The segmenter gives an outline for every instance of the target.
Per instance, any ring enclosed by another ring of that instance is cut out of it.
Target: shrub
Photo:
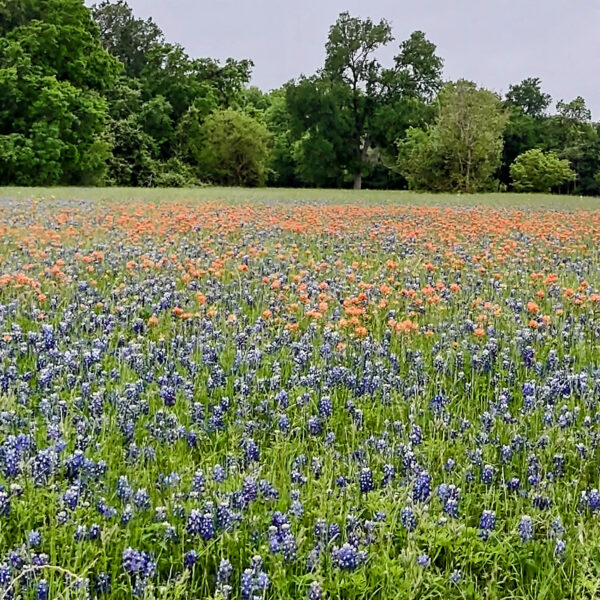
[[[544,152],[539,149],[533,149],[519,155],[512,164],[510,168],[510,173],[514,190],[518,192],[549,192],[553,189],[567,182],[574,180],[575,174],[567,160],[561,159],[553,152]]]
[[[201,128],[203,143],[198,159],[199,176],[214,183],[226,185],[251,186],[264,185],[270,156],[270,133],[264,125],[245,113],[231,109],[214,112],[208,116]]]

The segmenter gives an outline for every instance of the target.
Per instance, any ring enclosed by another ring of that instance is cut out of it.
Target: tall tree
[[[265,110],[265,122],[272,136],[271,164],[268,179],[269,184],[287,187],[299,185],[296,170],[296,162],[294,158],[293,151],[295,141],[292,132],[291,118],[286,101],[285,89],[281,88],[272,92],[268,95],[269,105]]]
[[[569,102],[561,101],[557,103],[558,116],[553,120],[559,155],[568,160],[576,173],[574,192],[584,194],[595,194],[599,192],[598,177],[600,165],[600,141],[597,128],[591,122],[591,111],[587,108],[585,100],[580,96]]]
[[[104,47],[125,64],[125,73],[116,86],[108,92],[111,102],[108,130],[113,146],[113,156],[109,162],[109,174],[112,182],[119,184],[153,185],[166,181],[173,183],[188,181],[193,171],[185,166],[185,160],[193,160],[198,142],[197,136],[187,144],[181,137],[186,125],[196,134],[202,122],[212,111],[236,104],[242,95],[250,77],[252,61],[227,59],[224,63],[208,58],[192,59],[180,45],[167,43],[161,30],[152,19],[137,19],[125,0],[104,1],[92,7],[92,13],[99,26]],[[173,174],[172,170],[182,168],[181,172]]]
[[[516,158],[525,152],[534,148],[549,149],[553,147],[551,132],[551,118],[546,114],[552,100],[550,95],[542,91],[540,78],[532,77],[523,80],[521,83],[510,86],[505,98],[505,105],[509,113],[509,120],[504,135],[504,142],[502,162],[500,172],[500,180],[505,186],[510,184],[510,167]]]
[[[503,111],[501,101],[495,94],[468,81],[460,80],[454,84],[450,83],[442,91],[439,98],[440,112],[435,128],[442,145],[447,151],[450,174],[455,188],[468,193],[485,189],[500,164],[502,148],[502,136],[507,120],[507,114]]]
[[[311,156],[320,161],[324,153],[334,151],[338,174],[334,165],[325,169],[318,166],[299,165],[305,180],[308,171],[321,171],[319,179],[339,179],[340,174],[350,173],[355,188],[361,188],[363,176],[371,169],[370,150],[382,143],[390,145],[382,124],[389,125],[391,111],[401,115],[397,102],[417,97],[424,101],[433,96],[441,84],[441,59],[435,55],[435,46],[420,32],[416,32],[402,44],[391,68],[384,68],[377,58],[377,51],[393,40],[390,24],[385,19],[376,23],[369,19],[362,20],[343,12],[329,30],[324,68],[315,77],[300,80],[297,91],[289,86],[287,96],[293,121],[304,123],[300,144],[300,154],[305,161]],[[308,110],[307,106],[319,107],[318,111]],[[398,131],[402,131],[402,124],[397,124]]]
[[[153,47],[164,43],[164,34],[151,17],[145,20],[134,17],[132,8],[123,0],[114,1],[104,0],[98,4],[93,5],[91,9],[93,17],[99,27],[101,40],[104,47],[108,52],[119,59],[124,66],[126,75],[133,78],[138,78],[147,62],[148,54]]]
[[[432,188],[438,191],[451,190],[469,193],[489,189],[492,184],[493,177],[500,164],[502,149],[502,135],[508,118],[500,100],[493,92],[477,87],[473,82],[459,80],[444,87],[438,98],[439,112],[436,122],[424,134],[413,130],[405,142],[400,145],[400,161],[402,170],[413,187]]]
[[[108,103],[102,95],[114,84],[121,66],[101,46],[97,27],[92,20],[88,10],[80,0],[28,0],[4,0],[0,8],[4,17],[0,21],[0,152],[3,156],[0,166],[0,182],[25,184],[92,183],[102,181],[110,148],[104,134]]]
[[[352,144],[354,151],[354,156],[350,166],[354,176],[354,188],[360,190],[363,166],[371,141],[368,125],[374,106],[382,92],[382,67],[375,57],[376,51],[393,40],[391,27],[387,21],[383,20],[376,24],[369,19],[363,20],[350,16],[347,12],[341,14],[335,24],[331,27],[326,48],[326,58],[323,74],[333,82],[342,83],[350,88],[347,108],[351,114],[352,136]]]
[[[295,142],[293,146],[293,157],[296,163],[296,173],[302,183],[319,187],[340,187],[344,182],[348,166],[354,160],[353,129],[350,114],[346,107],[349,100],[347,87],[315,76],[310,78],[302,78],[296,83],[286,87],[286,102],[290,117],[290,132]]]
[[[394,59],[394,68],[384,72],[384,83],[389,87],[387,96],[394,96],[400,91],[403,97],[415,98],[425,102],[431,101],[442,87],[442,76],[443,60],[436,53],[436,45],[427,39],[424,32],[416,30],[409,37],[400,44],[400,52]]]
[[[519,108],[525,115],[537,118],[544,116],[552,100],[550,94],[544,93],[541,89],[541,81],[538,77],[525,79],[519,84],[510,85],[509,90],[506,95],[506,104]]]

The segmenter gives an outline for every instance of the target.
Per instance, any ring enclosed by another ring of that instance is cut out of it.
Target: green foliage
[[[157,172],[157,166],[154,157],[156,153],[155,141],[142,129],[135,114],[126,118],[110,121],[108,129],[108,134],[112,147],[112,152],[108,162],[108,182],[114,185],[141,187],[153,185]]]
[[[241,102],[250,76],[251,61],[227,59],[224,64],[209,58],[191,59],[181,46],[166,43],[162,32],[152,20],[136,19],[126,2],[120,0],[115,3],[105,1],[93,7],[92,14],[99,25],[103,46],[123,62],[126,76],[108,93],[111,99],[111,121],[108,128],[114,142],[113,157],[109,162],[110,182],[121,185],[187,185],[195,183],[194,169],[198,159],[199,147],[199,126],[212,111]]]
[[[0,163],[0,182],[26,185],[53,184],[102,183],[106,170],[106,162],[110,154],[104,133],[108,107],[102,93],[116,81],[120,66],[100,45],[97,29],[85,7],[77,0],[31,0],[25,3],[9,0],[3,3],[2,9],[7,17],[0,23],[0,87],[3,93],[0,97],[0,145],[3,159]]]
[[[597,128],[591,122],[591,114],[583,98],[579,97],[567,103],[561,100],[557,104],[558,115],[553,118],[554,134],[556,142],[555,148],[561,158],[567,159],[576,173],[575,193],[588,193],[597,194],[600,190],[596,176],[600,167],[600,141]]]
[[[199,183],[193,168],[191,165],[177,158],[171,158],[165,162],[158,164],[156,170],[152,185],[156,187],[173,187],[177,188],[184,187],[195,187]]]
[[[150,99],[141,106],[138,118],[144,132],[148,134],[155,142],[157,158],[167,160],[172,154],[172,146],[174,139],[174,130],[173,121],[171,117],[173,110],[171,104],[163,96],[159,95]]]
[[[445,153],[441,145],[435,128],[430,128],[426,130],[418,128],[410,128],[407,132],[406,137],[398,143],[399,151],[398,162],[401,172],[406,179],[411,190],[426,190],[438,192],[452,190],[449,184],[448,175],[445,162]]]
[[[373,156],[385,157],[393,148],[395,140],[403,135],[410,123],[403,119],[407,111],[402,104],[418,101],[423,104],[440,88],[442,60],[435,55],[435,46],[427,40],[422,32],[416,32],[402,44],[391,68],[384,68],[377,59],[377,51],[393,40],[390,24],[385,20],[375,23],[369,19],[364,20],[342,13],[330,30],[326,48],[325,66],[319,74],[287,86],[286,96],[293,134],[297,140],[293,154],[298,162],[296,171],[303,182],[313,185],[341,185],[352,180],[355,188],[361,188],[363,176],[368,176],[376,166],[385,164],[385,160],[373,161]]]
[[[295,142],[293,146],[293,157],[296,164],[296,174],[303,183],[319,187],[331,186],[340,187],[347,179],[347,167],[352,164],[354,153],[352,141],[353,129],[351,117],[345,108],[349,95],[347,87],[319,77],[304,78],[286,87],[286,102],[289,113],[290,131]]]
[[[198,164],[203,145],[203,137],[202,124],[206,116],[195,106],[191,106],[179,121],[175,134],[177,143],[177,153],[179,158],[188,164]]]
[[[507,104],[518,108],[526,115],[538,118],[544,116],[546,111],[552,100],[549,94],[542,92],[541,87],[541,80],[538,78],[528,78],[523,80],[520,84],[511,85],[506,96],[506,100]]]
[[[169,43],[153,18],[139,19],[125,0],[102,0],[88,9],[82,0],[0,0],[0,184],[39,185],[102,184],[148,186],[163,184],[196,185],[200,178],[199,163],[208,164],[204,124],[209,115],[231,109],[244,113],[269,131],[270,158],[250,180],[276,186],[362,187],[473,191],[494,188],[496,176],[501,190],[511,183],[510,167],[521,154],[535,148],[568,160],[576,177],[563,191],[587,195],[600,194],[600,133],[582,97],[557,103],[557,114],[548,114],[551,96],[542,91],[540,78],[530,77],[509,87],[502,112],[496,97],[465,82],[442,89],[442,60],[436,53],[436,46],[419,30],[400,43],[389,65],[382,64],[379,52],[394,41],[389,21],[356,18],[343,11],[328,32],[323,67],[314,75],[297,79],[268,94],[249,85],[252,60],[191,58],[180,45]],[[211,170],[213,180],[229,180]],[[497,135],[505,123],[502,141]]]
[[[520,155],[509,168],[515,191],[522,192],[550,192],[550,190],[574,179],[575,175],[567,160],[562,160],[553,152],[545,153],[538,149],[532,149]]]
[[[135,18],[131,7],[123,0],[118,0],[114,2],[104,0],[99,4],[93,5],[91,9],[93,18],[99,26],[100,36],[104,48],[124,65],[126,76],[133,78],[139,77],[146,64],[149,51],[155,46],[164,43],[164,34],[155,22],[150,18],[146,20]]]
[[[180,46],[168,44],[154,46],[149,52],[146,65],[140,76],[143,92],[146,99],[161,95],[169,102],[173,109],[173,115],[176,120],[181,117],[190,106],[200,100],[214,95],[219,106],[227,106],[236,98],[249,78],[251,63],[247,61],[236,62],[229,59],[223,68],[217,62],[210,59],[191,59]]]
[[[400,44],[400,52],[394,59],[394,69],[384,72],[384,82],[391,92],[400,90],[403,96],[427,102],[433,100],[434,96],[442,88],[442,76],[443,60],[436,53],[436,46],[428,40],[422,31],[414,31],[409,38]]]
[[[298,179],[296,173],[296,161],[293,154],[295,141],[291,129],[291,116],[287,106],[285,90],[281,89],[272,92],[269,96],[269,105],[264,112],[265,122],[272,136],[271,160],[268,178],[268,183],[275,185],[288,187],[298,185]]]
[[[435,124],[429,127],[426,132],[420,134],[411,129],[406,141],[400,143],[399,163],[401,171],[414,189],[426,189],[440,191],[457,191],[469,193],[491,189],[493,185],[493,177],[500,164],[502,149],[502,136],[507,120],[507,116],[498,97],[490,91],[477,87],[474,83],[463,80],[444,86],[438,98],[439,112]]]
[[[203,143],[198,156],[197,171],[201,179],[224,185],[253,186],[261,185],[265,183],[270,156],[270,135],[265,125],[243,112],[231,109],[225,109],[211,114],[204,122],[201,128]]]

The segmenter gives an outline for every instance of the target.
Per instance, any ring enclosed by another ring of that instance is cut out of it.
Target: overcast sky
[[[583,96],[596,119],[600,118],[600,0],[298,0],[293,2],[288,0],[128,0],[138,17],[152,16],[165,33],[168,41],[181,43],[192,57],[251,58],[255,64],[252,83],[264,90],[275,88],[303,73],[309,75],[323,64],[324,46],[329,28],[340,12],[347,10],[354,16],[389,19],[396,39],[382,55],[383,61],[395,54],[399,43],[417,29],[423,30],[436,45],[445,65],[444,74],[447,79],[468,78],[500,93],[506,92],[509,85],[530,76],[540,77],[545,91],[551,94],[554,101]]]

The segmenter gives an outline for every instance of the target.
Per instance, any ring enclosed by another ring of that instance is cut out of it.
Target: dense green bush
[[[509,168],[513,187],[518,192],[549,192],[553,189],[575,179],[575,173],[571,168],[568,160],[559,158],[554,152],[543,152],[538,149],[532,149],[518,156]]]
[[[231,109],[213,112],[205,121],[201,129],[203,144],[198,156],[198,173],[201,179],[224,185],[259,186],[265,183],[270,156],[270,134],[265,125],[243,112]]]

